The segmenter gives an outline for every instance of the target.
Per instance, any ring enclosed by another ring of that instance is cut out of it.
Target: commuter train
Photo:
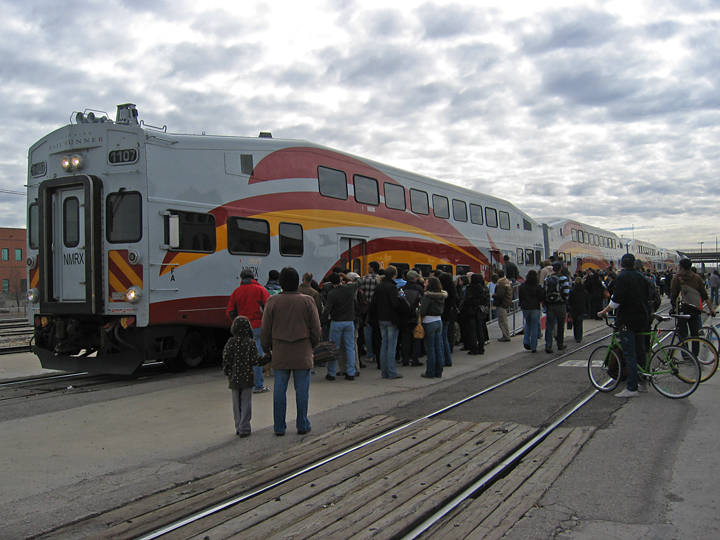
[[[487,280],[508,254],[523,274],[554,253],[566,260],[572,269],[616,267],[627,246],[612,233],[574,221],[557,219],[539,223],[507,201],[305,141],[275,139],[267,132],[255,138],[176,134],[140,122],[134,104],[119,105],[115,121],[88,111],[75,114],[74,121],[42,138],[30,148],[27,194],[29,317],[35,328],[33,349],[46,369],[130,374],[146,361],[159,359],[175,371],[194,366],[223,348],[230,324],[225,314],[229,296],[239,284],[239,272],[249,267],[263,284],[270,270],[290,266],[322,278],[338,265],[364,275],[371,260],[405,269],[418,266],[426,276],[435,268],[452,273],[482,272]]]
[[[404,268],[420,267],[425,274],[436,267],[452,273],[481,272],[488,276],[505,254],[510,254],[524,274],[545,256],[541,225],[507,201],[401,170],[309,142],[276,139],[266,132],[255,138],[175,134],[140,123],[134,104],[119,105],[115,122],[93,112],[76,114],[73,122],[47,135],[30,148],[28,182],[28,250],[30,318],[36,329],[33,348],[45,368],[129,374],[147,360],[162,360],[175,370],[193,366],[226,341],[230,322],[224,314],[230,293],[238,286],[240,270],[251,267],[262,284],[271,270],[293,265],[301,274],[308,270],[320,279],[338,265],[364,275],[371,260]]]

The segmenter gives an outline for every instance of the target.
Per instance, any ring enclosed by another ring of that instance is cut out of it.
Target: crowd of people
[[[286,430],[286,394],[291,374],[296,392],[297,432],[303,435],[311,430],[307,415],[311,372],[314,368],[314,351],[322,341],[332,341],[339,350],[340,359],[327,362],[325,379],[334,382],[338,376],[353,382],[367,363],[374,363],[384,379],[399,379],[398,362],[405,366],[424,367],[420,374],[423,378],[442,378],[444,369],[452,365],[456,347],[470,355],[483,355],[489,342],[487,323],[497,317],[502,342],[513,341],[508,316],[516,301],[524,318],[523,347],[534,354],[543,335],[540,322],[544,311],[546,322],[544,336],[546,353],[565,349],[565,329],[572,330],[576,343],[583,340],[583,320],[588,317],[599,318],[618,306],[627,289],[625,285],[630,258],[635,274],[653,287],[643,295],[653,297],[655,290],[676,297],[677,277],[687,270],[683,267],[679,273],[650,273],[628,255],[622,258],[623,271],[589,269],[571,274],[564,262],[553,258],[542,262],[539,271],[531,269],[521,281],[518,268],[506,255],[503,266],[497,268],[488,284],[479,272],[458,276],[436,269],[426,278],[417,267],[404,272],[391,265],[383,269],[377,262],[370,262],[365,276],[337,267],[319,285],[309,271],[301,277],[295,269],[271,270],[264,286],[259,283],[251,269],[241,272],[241,285],[231,294],[226,313],[232,322],[232,335],[223,353],[223,365],[232,393],[237,435],[250,436],[251,394],[270,391],[264,384],[263,365],[269,364],[275,376],[273,395],[275,435],[282,436]],[[717,303],[720,276],[717,271],[706,280],[697,276],[708,287]],[[691,320],[687,331],[694,335],[695,323]]]

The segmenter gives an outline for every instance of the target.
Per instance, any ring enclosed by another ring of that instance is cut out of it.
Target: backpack
[[[648,282],[648,289],[649,305],[651,309],[651,313],[656,312],[659,308],[662,302],[659,289],[651,280],[646,278]]]
[[[703,313],[703,301],[699,292],[694,288],[686,284],[684,280],[680,278],[681,289],[677,299],[677,311],[680,313],[689,314],[691,315]]]
[[[544,285],[545,298],[545,302],[553,304],[558,303],[562,303],[564,300],[561,291],[560,281],[558,275],[551,275],[546,278]]]

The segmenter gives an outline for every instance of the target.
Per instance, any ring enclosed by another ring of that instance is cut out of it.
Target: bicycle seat
[[[653,319],[657,321],[658,322],[662,322],[667,321],[671,319],[671,317],[667,316],[660,315],[656,313],[653,313],[652,315]]]
[[[670,314],[670,317],[678,319],[688,319],[692,316],[688,314],[684,314],[672,313],[674,314]]]

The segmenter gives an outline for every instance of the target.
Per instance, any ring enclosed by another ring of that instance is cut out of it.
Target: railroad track
[[[369,537],[402,539],[451,538],[457,522],[466,523],[465,512],[482,517],[477,526],[505,511],[506,504],[514,504],[516,511],[534,505],[547,487],[592,434],[592,428],[566,428],[561,425],[598,393],[587,392],[543,429],[507,422],[459,422],[442,418],[446,413],[574,356],[608,337],[604,336],[568,353],[552,358],[456,402],[414,420],[405,421],[392,417],[372,418],[346,429],[319,437],[285,454],[276,455],[268,462],[224,472],[156,495],[41,537],[49,540],[70,537],[81,528],[92,528],[97,539],[106,538],[141,540],[187,538],[364,538]],[[523,496],[516,502],[511,495],[492,504],[487,499],[512,488]],[[485,510],[478,514],[478,504]]]
[[[0,355],[27,352],[31,351],[29,343],[35,331],[26,319],[13,318],[0,320]]]

